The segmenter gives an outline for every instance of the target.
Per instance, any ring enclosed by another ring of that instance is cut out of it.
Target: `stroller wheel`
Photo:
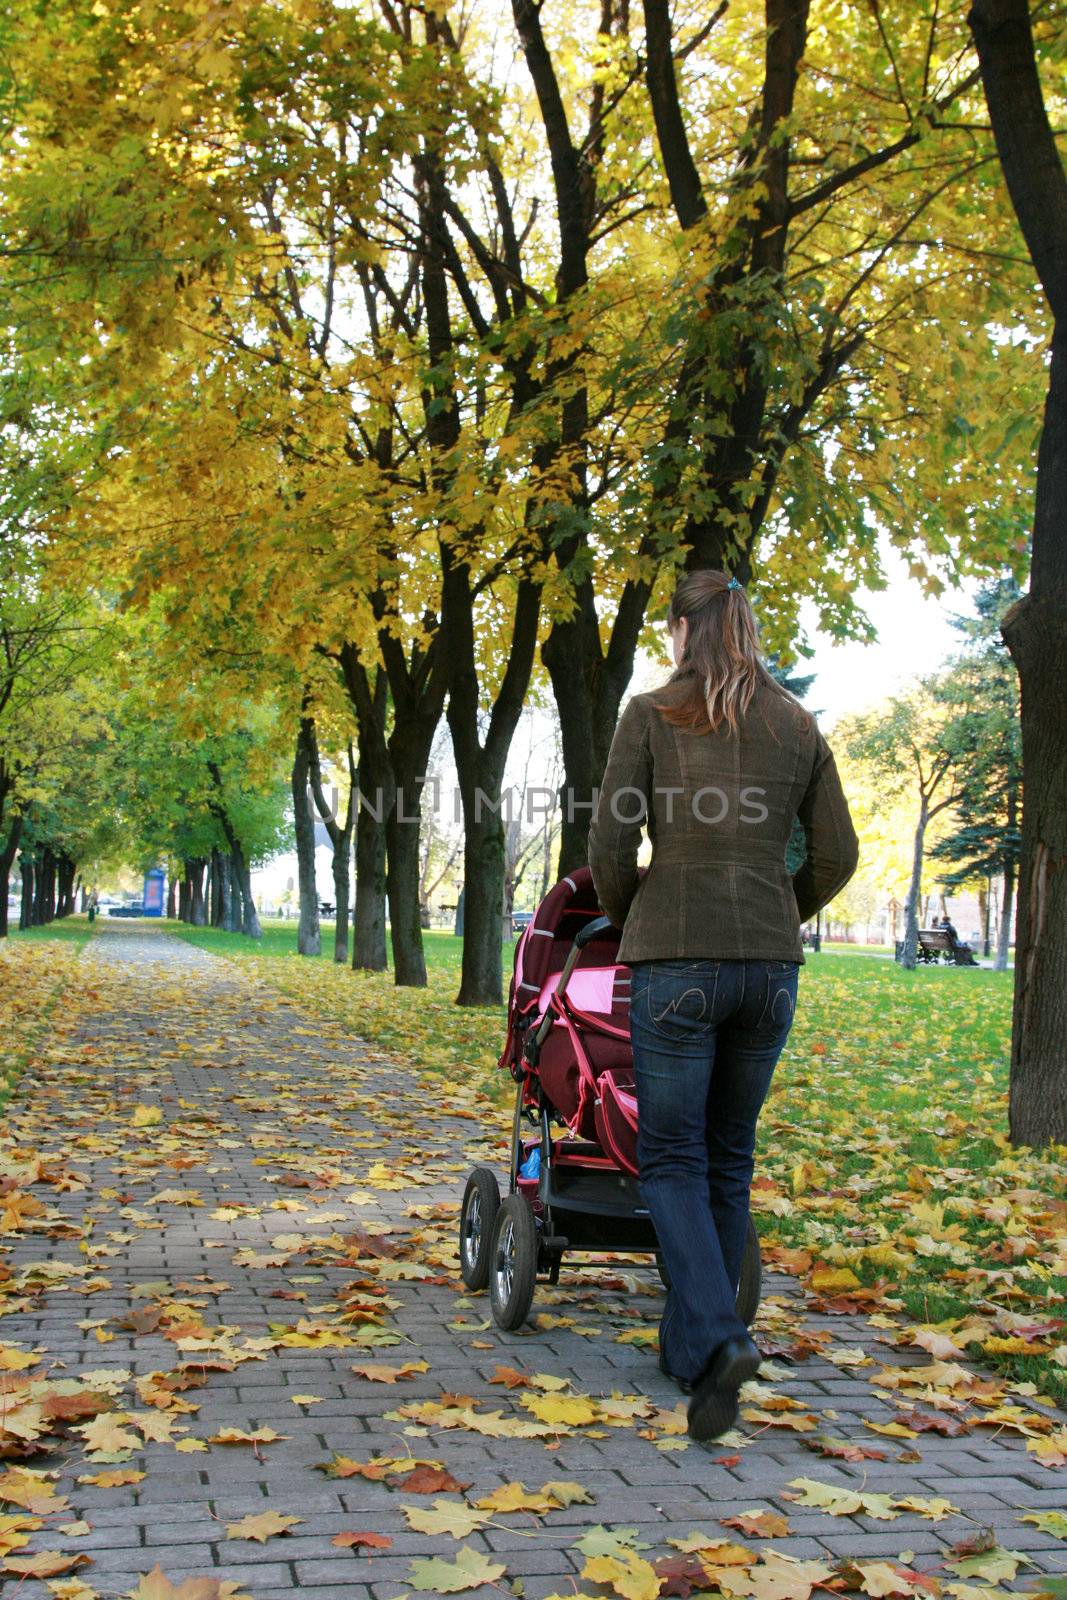
[[[493,1231],[490,1254],[489,1289],[491,1307],[497,1325],[507,1331],[517,1329],[526,1319],[533,1301],[538,1257],[537,1229],[531,1206],[520,1193],[507,1196],[500,1206]]]
[[[466,1185],[460,1218],[460,1252],[461,1274],[467,1287],[474,1290],[484,1289],[489,1280],[490,1264],[490,1249],[496,1217],[500,1204],[499,1189],[495,1175],[489,1168],[480,1166],[473,1169]]]

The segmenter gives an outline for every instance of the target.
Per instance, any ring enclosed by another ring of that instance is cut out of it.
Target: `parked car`
[[[144,904],[142,899],[138,899],[123,905],[113,905],[108,908],[108,916],[131,917],[140,917],[144,915]]]
[[[526,911],[513,911],[511,919],[513,932],[519,934],[523,932],[533,919],[533,913]]]

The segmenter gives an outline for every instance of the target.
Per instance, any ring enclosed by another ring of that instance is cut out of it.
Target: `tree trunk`
[[[379,821],[366,804],[361,803],[357,812],[355,853],[356,871],[352,966],[357,970],[380,971],[387,968],[386,921],[386,865],[384,817]],[[363,766],[361,761],[361,790]]]
[[[231,931],[243,933],[244,903],[242,886],[237,859],[232,851],[227,855],[225,868],[230,886],[231,924]]]
[[[231,854],[232,870],[243,906],[240,916],[239,929],[245,936],[258,940],[263,936],[253,896],[250,869],[241,846],[235,840]]]
[[[350,908],[352,832],[351,826],[342,830],[341,839],[334,847],[332,866],[335,907],[335,926],[333,958],[335,963],[345,965],[348,961]]]
[[[222,868],[222,856],[217,847],[212,847],[209,872],[210,906],[210,925],[214,927],[224,927],[226,922],[226,910],[225,903],[227,891],[225,887],[227,880]]]
[[[901,966],[910,970],[917,966],[919,914],[925,833],[928,822],[928,801],[924,795],[921,801],[919,817],[914,836],[912,874],[904,909],[905,927]]]
[[[386,843],[385,822],[395,803],[395,793],[385,740],[385,721],[388,704],[388,681],[383,670],[377,673],[372,694],[363,674],[357,681],[355,664],[349,660],[345,682],[358,683],[360,694],[350,691],[358,716],[357,762],[358,784],[355,820],[355,892],[352,965],[355,970],[380,971],[387,968],[386,915]]]
[[[67,886],[68,858],[60,853],[56,858],[54,877],[54,920],[59,920],[65,917],[67,913]]]
[[[1067,635],[1067,320],[1054,335],[1049,391],[1039,455],[1034,550],[1029,593],[1007,616],[1001,628],[1020,675],[1023,778],[1022,848],[1019,868],[1009,1132],[1015,1144],[1042,1146],[1050,1142],[1067,1144],[1067,981],[1067,756],[1067,722],[1062,672],[1063,642]],[[1011,922],[1006,873],[1000,943],[1007,944]]]
[[[1013,1143],[1038,1146],[1053,1142],[1067,1144],[1067,937],[1067,742],[1062,671],[1063,641],[1067,636],[1067,595],[1037,599],[1036,563],[1030,596],[1003,625],[1021,679],[1024,782],[1022,849],[1019,869],[1010,1116]],[[1010,906],[1002,907],[1002,942],[1008,939]],[[1061,513],[1067,533],[1067,482],[1062,483]],[[1064,442],[1067,446],[1067,394],[1062,418]],[[1067,476],[1067,447],[1059,463]],[[1067,354],[1058,357],[1062,368]]]
[[[63,915],[68,916],[74,913],[75,907],[75,886],[77,875],[77,862],[67,855],[64,859],[63,890]]]
[[[983,957],[988,958],[990,954],[990,924],[989,889],[987,884],[979,886],[977,893],[979,912],[979,920],[982,931],[983,947]]]
[[[1001,911],[994,965],[994,970],[1003,971],[1008,970],[1008,963],[1015,889],[1015,868],[1009,864],[1004,868]]]
[[[385,813],[386,887],[395,983],[399,986],[425,987],[427,980],[420,911],[420,847],[421,801],[428,762],[441,712],[436,699],[431,702],[424,695],[410,700],[403,714],[397,710],[388,746],[388,757],[394,803]]]
[[[399,986],[426,987],[427,979],[419,906],[419,825],[422,785],[414,770],[407,770],[402,778],[397,776],[396,801],[386,825],[386,883],[395,983]]]
[[[309,746],[311,790],[321,819],[331,841],[332,853],[331,867],[334,886],[335,924],[333,960],[344,965],[348,957],[348,932],[350,893],[350,869],[355,806],[357,797],[356,765],[351,743],[347,746],[347,758],[349,785],[346,811],[343,823],[324,793],[320,756],[314,725],[310,724]]]
[[[19,924],[20,930],[25,930],[33,926],[33,914],[36,897],[36,864],[34,858],[25,855],[20,861],[21,889],[21,899]]]
[[[549,675],[560,724],[564,779],[560,792],[561,820],[558,871],[559,878],[587,864],[589,827],[623,696],[632,675],[640,624],[623,629],[623,612],[618,613],[607,657],[602,650],[591,583],[578,585],[578,611],[569,619],[554,622],[540,653]],[[640,614],[644,614],[644,595],[640,596]]]
[[[17,854],[23,823],[22,815],[16,813],[11,819],[7,835],[0,853],[0,939],[8,938],[9,930],[8,900],[11,868]]]
[[[484,741],[479,730],[480,695],[474,634],[473,603],[466,570],[461,568],[454,574],[453,589],[460,589],[452,604],[449,633],[453,663],[448,714],[464,810],[464,938],[459,1005],[494,1005],[502,1001],[502,921],[505,900],[506,844],[500,801],[507,756],[522,709],[535,656],[541,593],[534,584],[522,579],[517,587],[508,662],[493,704]]]
[[[1027,0],[974,0],[970,18],[996,143],[1009,193],[1054,319],[1048,391],[1039,450],[1029,592],[1005,616],[1001,630],[1020,676],[1023,771],[1023,822],[1019,872],[1009,1129],[1015,1145],[1067,1144],[1067,982],[1067,728],[1062,677],[1063,640],[1067,637],[1067,179],[1044,103]]]
[[[297,737],[291,779],[298,872],[299,909],[298,954],[316,958],[321,952],[321,936],[315,862],[315,823],[309,800],[309,783],[311,774],[313,726],[311,718],[304,716],[301,720]]]
[[[376,669],[373,685],[355,646],[347,643],[338,655],[341,675],[355,712],[359,733],[360,822],[357,832],[357,857],[361,843],[366,846],[364,811],[369,803],[385,822],[385,881],[391,931],[395,983],[400,986],[426,986],[426,972],[419,913],[419,828],[421,795],[434,735],[439,724],[447,682],[440,665],[440,637],[432,640],[433,665],[424,656],[416,682],[396,638],[383,628],[378,637],[392,670]],[[377,961],[363,961],[365,937],[373,938],[374,909],[360,903],[377,885],[362,883],[363,869],[358,863],[354,966],[378,966]],[[394,704],[393,729],[386,741],[386,718],[390,697]]]
[[[195,926],[204,926],[207,919],[206,914],[204,880],[206,863],[204,858],[193,858],[187,863],[189,874],[190,896],[188,910],[188,921]]]
[[[214,792],[209,798],[208,803],[211,811],[221,828],[229,848],[228,857],[222,864],[222,877],[229,885],[229,921],[226,925],[233,931],[240,931],[249,937],[260,939],[261,931],[252,893],[249,864],[226,807],[221,773],[216,763],[209,760],[207,764],[214,786]]]
[[[476,821],[473,810],[464,822],[464,915],[462,973],[457,1005],[491,1005],[500,1003],[502,991],[502,960],[501,923],[503,908],[505,865],[504,829],[499,814],[483,809],[480,819]]]
[[[218,875],[218,893],[220,913],[219,925],[225,932],[236,932],[238,926],[235,914],[232,877],[232,864],[229,856],[223,857],[220,852]]]
[[[33,912],[33,922],[35,926],[44,926],[51,922],[54,916],[54,857],[50,846],[45,846],[36,870],[35,893]]]
[[[190,896],[190,888],[187,862],[183,866],[183,876],[179,883],[171,871],[168,875],[168,884],[166,910],[166,917],[171,920],[177,918],[183,921],[188,921],[188,907]]]

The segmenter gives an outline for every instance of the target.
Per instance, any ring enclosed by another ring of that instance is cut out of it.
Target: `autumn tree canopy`
[[[506,849],[497,802],[509,748],[530,687],[545,681],[561,720],[561,869],[583,861],[589,808],[639,646],[679,568],[722,565],[751,587],[768,645],[787,661],[802,653],[801,604],[840,638],[868,631],[855,591],[882,582],[880,548],[894,547],[929,593],[979,572],[1023,578],[1048,315],[1001,176],[967,17],[936,5],[747,0],[713,8],[608,0],[551,8],[513,0],[512,12],[327,0],[121,7],[100,0],[14,1],[4,22],[2,295],[11,376],[4,389],[4,448],[18,450],[24,487],[10,537],[39,541],[53,583],[165,621],[169,682],[208,681],[223,731],[250,705],[273,705],[293,773],[309,770],[308,727],[325,725],[382,814],[356,816],[355,964],[382,965],[387,902],[398,982],[422,983],[417,815],[434,734],[447,716],[464,808],[466,911],[462,1001],[498,999]],[[1036,61],[1055,47],[1055,25],[1035,8]]]

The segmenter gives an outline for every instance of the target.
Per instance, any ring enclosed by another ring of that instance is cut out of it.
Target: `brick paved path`
[[[610,1593],[580,1576],[586,1556],[575,1544],[594,1525],[634,1530],[648,1560],[672,1554],[667,1538],[699,1533],[805,1559],[907,1559],[956,1583],[940,1566],[950,1546],[991,1526],[1002,1546],[1029,1555],[1015,1582],[1064,1569],[1064,1544],[1020,1518],[1064,1506],[1064,1475],[1038,1465],[1017,1433],[984,1427],[956,1436],[883,1437],[868,1427],[909,1406],[945,1403],[917,1385],[880,1389],[872,1380],[931,1360],[865,1320],[809,1315],[797,1284],[771,1275],[757,1332],[767,1345],[792,1345],[799,1360],[766,1363],[749,1405],[763,1412],[709,1452],[684,1444],[678,1395],[639,1339],[655,1326],[661,1289],[653,1273],[627,1265],[565,1272],[557,1291],[541,1284],[534,1309],[544,1320],[511,1337],[490,1326],[485,1296],[466,1298],[455,1271],[455,1210],[466,1170],[475,1159],[502,1164],[499,1126],[487,1130],[462,1089],[431,1115],[441,1089],[279,1001],[247,970],[219,962],[165,934],[105,926],[83,955],[86,986],[98,1009],[25,1083],[5,1129],[17,1152],[39,1147],[87,1187],[35,1184],[32,1192],[78,1226],[2,1236],[0,1343],[41,1350],[69,1376],[109,1382],[137,1449],[88,1454],[93,1438],[72,1426],[58,1452],[28,1463],[53,1470],[70,1506],[26,1547],[90,1555],[76,1576],[104,1597],[123,1594],[157,1563],[175,1584],[194,1576],[236,1581],[257,1600],[299,1588],[312,1600],[369,1595],[391,1600],[410,1590],[413,1556],[455,1557],[462,1544],[506,1565],[498,1586],[533,1600],[554,1593]],[[339,1455],[356,1462],[408,1456],[443,1463],[474,1501],[511,1482],[579,1481],[594,1498],[544,1515],[498,1513],[462,1540],[412,1531],[401,1505],[432,1508],[434,1498],[361,1476],[329,1477],[317,1465]],[[538,1389],[489,1383],[499,1364],[568,1380],[571,1395],[648,1401],[635,1418],[607,1414],[532,1438],[500,1436],[387,1413],[446,1395],[474,1397],[474,1416],[533,1421]],[[937,1522],[908,1510],[889,1520],[800,1508],[781,1496],[795,1477],[892,1496],[945,1497],[958,1509]],[[267,1509],[302,1519],[283,1538],[227,1541],[225,1524]],[[789,1515],[789,1536],[748,1541],[719,1520],[757,1508]],[[176,1392],[193,1409],[173,1415],[143,1379],[185,1363],[206,1383]],[[882,1451],[885,1459],[825,1459],[803,1444],[817,1432]],[[424,1362],[429,1368],[391,1385],[352,1372],[354,1364]],[[146,1476],[115,1488],[81,1483],[115,1461]],[[370,1554],[332,1544],[336,1534],[371,1531],[393,1542]],[[285,1436],[260,1445],[206,1443],[226,1427]],[[988,1377],[959,1369],[955,1398],[980,1397]],[[90,1532],[62,1532],[82,1518]],[[26,1579],[28,1598],[47,1591]]]

